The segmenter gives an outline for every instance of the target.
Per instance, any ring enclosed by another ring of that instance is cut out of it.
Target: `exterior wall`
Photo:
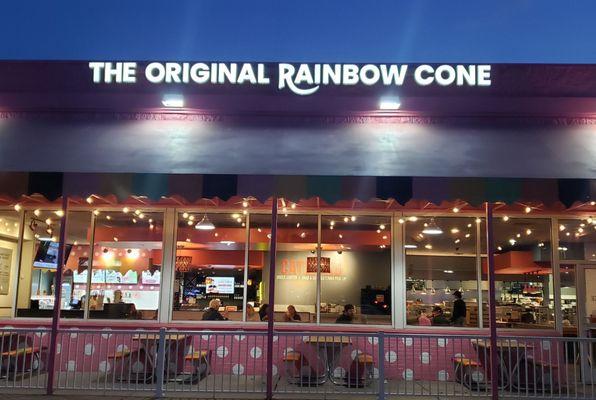
[[[164,116],[151,120],[143,120],[143,115],[127,114],[124,120],[108,116],[58,117],[52,120],[0,119],[0,134],[3,144],[0,150],[0,171],[118,172],[228,174],[398,176],[500,177],[547,178],[580,178],[593,179],[596,175],[596,125],[582,122],[549,120],[545,121],[507,119],[423,118],[408,117],[386,118],[255,118],[250,120],[194,115]],[[146,118],[157,118],[151,114],[146,114]]]

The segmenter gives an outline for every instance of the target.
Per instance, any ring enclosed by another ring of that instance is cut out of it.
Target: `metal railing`
[[[268,384],[272,386],[274,397],[335,398],[356,395],[379,399],[409,396],[455,398],[473,397],[490,398],[491,374],[489,361],[491,342],[487,336],[379,333],[354,333],[310,331],[300,332],[276,331],[273,337],[273,364],[268,366],[266,360],[268,338],[265,331],[120,330],[107,329],[59,329],[56,338],[56,352],[53,386],[59,392],[125,393],[164,396],[216,397],[225,394],[241,394],[245,397],[265,398]],[[596,398],[595,339],[552,337],[518,337],[500,336],[497,342],[498,368],[492,379],[496,379],[500,398]],[[43,328],[1,328],[0,359],[1,370],[0,387],[11,391],[44,391],[47,385],[50,330]],[[272,368],[273,381],[267,382],[267,369]]]

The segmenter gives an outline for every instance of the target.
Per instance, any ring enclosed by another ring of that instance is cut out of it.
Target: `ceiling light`
[[[402,218],[401,218],[397,221],[401,224],[402,224],[406,221]]]
[[[452,270],[443,270],[443,272],[448,274],[452,274],[455,272]]]
[[[404,245],[404,248],[409,249],[416,249],[417,247],[417,245],[413,244],[408,244]]]
[[[246,206],[247,208],[249,204],[248,201],[244,200],[242,203],[242,207],[246,208]]]
[[[387,96],[389,97],[384,97],[380,99],[379,105],[379,109],[382,110],[397,110],[400,108],[401,104],[399,97],[395,96]]]
[[[379,228],[382,230],[383,230],[387,227],[383,224],[382,224],[378,226],[380,227]]]
[[[128,213],[129,212],[129,208],[127,207],[125,207],[122,209],[123,213]]]
[[[348,221],[349,223],[349,218],[348,217],[344,217],[343,221],[347,223]]]
[[[186,212],[185,211],[182,215],[183,218],[185,219],[189,217],[189,214]]]
[[[515,245],[516,241],[515,239],[511,238],[510,240],[509,238],[509,242],[511,245]]]
[[[163,106],[170,108],[179,108],[184,107],[184,98],[182,95],[178,94],[167,94],[163,96],[162,101]]]
[[[432,235],[439,235],[443,233],[442,229],[435,223],[434,219],[433,217],[427,227],[426,226],[422,232],[425,234]]]
[[[526,206],[524,210],[526,214],[527,213],[530,213],[532,210],[532,208],[528,206]]]
[[[475,221],[477,223],[481,223],[482,219],[481,221],[481,218],[476,218]]]
[[[351,216],[350,219],[352,222],[356,221],[356,216]]]
[[[292,203],[290,207],[292,208],[290,209],[295,209],[296,208],[296,204],[294,203]]]
[[[221,241],[219,242],[226,245],[229,246],[235,243],[234,241],[228,240],[223,240]]]
[[[86,202],[89,204],[93,203],[93,198],[90,196],[86,198]]]
[[[459,232],[459,229],[457,228],[452,228],[451,231],[451,233],[455,234]]]
[[[431,244],[427,244],[426,243],[425,248],[430,250],[431,248],[432,250],[432,245]]]
[[[497,250],[502,251],[502,247],[500,245],[499,247],[498,245]]]
[[[209,220],[207,215],[205,214],[201,221],[199,222],[195,225],[195,229],[200,230],[214,230],[215,228],[214,224]]]
[[[17,204],[14,205],[14,210],[16,211],[20,211],[21,209],[21,205],[17,203]]]
[[[466,233],[465,236],[467,238],[468,238],[472,235],[470,233]]]
[[[412,222],[415,222],[419,219],[415,216],[412,216],[407,219]]]
[[[457,207],[453,207],[452,211],[455,213],[457,213],[461,210]]]
[[[502,217],[502,220],[505,222],[507,222],[509,219],[510,218],[506,215]]]
[[[526,235],[531,235],[532,234],[532,230],[531,229],[527,229],[526,231]]]
[[[566,229],[565,225],[560,225],[559,228],[560,231],[564,231]]]
[[[461,242],[461,241],[459,238],[455,240],[454,243],[457,244]]]
[[[33,212],[35,216],[39,217],[41,213],[42,212],[38,209],[35,209],[37,210],[33,210],[35,211]]]

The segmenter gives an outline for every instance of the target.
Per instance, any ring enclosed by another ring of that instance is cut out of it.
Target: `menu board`
[[[159,270],[157,270],[152,273],[148,270],[144,270],[143,272],[142,270],[142,284],[160,284],[160,277],[161,275]]]
[[[5,248],[0,248],[0,295],[7,295],[9,289],[10,283],[10,279],[12,256],[12,250]]]
[[[79,273],[76,269],[73,273],[73,282],[76,283],[83,283],[83,284],[87,282],[88,272],[88,270],[84,270],[81,272]]]
[[[92,278],[91,282],[94,283],[105,283],[105,270],[95,270],[95,268],[92,272]]]
[[[234,294],[234,277],[208,277],[205,279],[206,291],[207,293],[218,294]]]

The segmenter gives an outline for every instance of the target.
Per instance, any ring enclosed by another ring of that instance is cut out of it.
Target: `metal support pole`
[[[385,357],[385,336],[384,332],[378,332],[378,360],[379,366],[378,389],[378,400],[385,400],[385,373],[384,369]]]
[[[160,328],[159,333],[158,345],[157,350],[156,377],[155,398],[162,398],[163,396],[164,371],[165,367],[166,341],[166,328]]]
[[[277,231],[277,213],[278,201],[277,197],[273,197],[272,202],[271,238],[270,245],[269,286],[269,307],[267,311],[268,320],[267,339],[267,379],[266,398],[269,400],[273,399],[273,372],[272,368],[273,362],[273,337],[274,329],[275,279],[276,255]]]
[[[498,389],[498,366],[497,341],[496,310],[495,297],[495,276],[494,255],[493,224],[493,205],[487,201],[485,208],[486,212],[486,227],[487,249],[487,257],[489,292],[488,296],[489,312],[490,342],[490,363],[491,395],[493,400],[498,400],[499,396]]]
[[[68,207],[68,196],[63,193],[62,200],[62,206],[63,216],[61,222],[59,242],[58,259],[55,278],[54,303],[53,313],[50,337],[48,361],[47,372],[48,370],[46,393],[52,396],[54,389],[54,376],[55,368],[56,346],[57,342],[61,308],[62,275],[65,258],[65,253]]]

